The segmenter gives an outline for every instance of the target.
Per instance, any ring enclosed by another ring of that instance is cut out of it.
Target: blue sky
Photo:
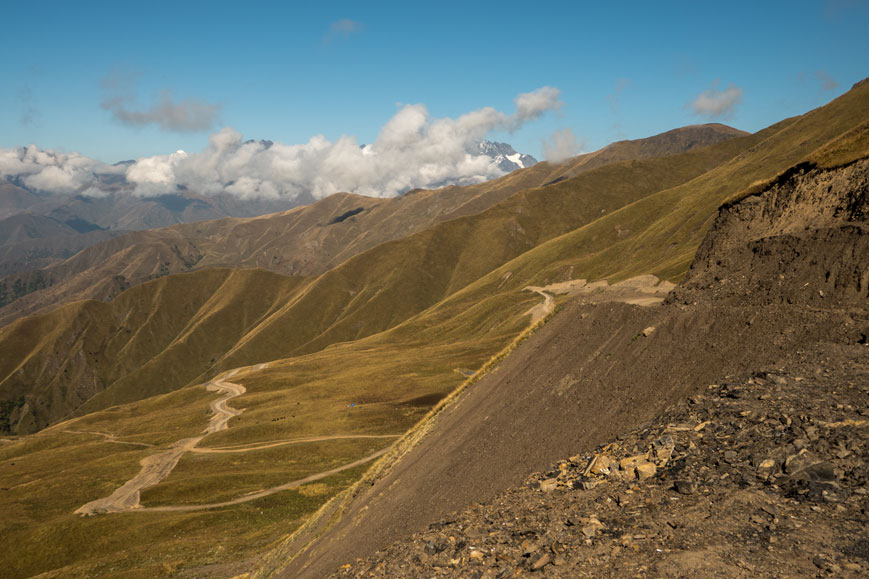
[[[0,148],[34,143],[43,148],[80,153],[107,162],[206,147],[209,135],[229,126],[246,138],[303,144],[318,133],[330,140],[352,134],[360,144],[374,141],[381,128],[403,104],[424,104],[432,117],[452,117],[488,106],[511,115],[517,95],[547,86],[560,90],[561,107],[523,125],[513,133],[493,132],[488,136],[512,143],[518,150],[542,157],[542,141],[557,130],[570,129],[582,149],[592,150],[618,139],[643,137],[687,124],[720,121],[751,132],[829,101],[869,74],[869,0],[771,1],[719,3],[624,2],[617,4],[570,2],[442,2],[431,4],[359,2],[301,3],[277,2],[17,2],[4,5],[4,33],[0,38],[0,49],[6,57],[0,64]],[[713,105],[698,113],[690,104],[709,90]],[[173,118],[182,102],[193,117]]]

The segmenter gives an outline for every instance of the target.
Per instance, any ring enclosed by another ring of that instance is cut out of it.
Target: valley
[[[586,457],[638,455],[672,423],[740,425],[759,416],[761,403],[724,409],[685,401],[710,393],[730,404],[727,393],[748,383],[753,396],[779,372],[805,391],[815,383],[829,405],[805,410],[826,423],[863,420],[869,262],[866,215],[869,190],[869,85],[864,81],[830,103],[751,134],[720,125],[695,125],[637,141],[624,141],[558,164],[543,162],[476,185],[414,191],[387,200],[340,193],[311,204],[270,215],[197,222],[115,236],[35,271],[52,282],[0,308],[0,394],[4,438],[0,442],[0,530],[13,549],[0,554],[0,565],[12,577],[287,576],[421,576],[526,572],[575,577],[590,554],[616,546],[601,530],[579,537],[596,513],[603,529],[629,529],[633,523],[606,499],[627,493],[669,506],[673,480],[701,476],[695,462],[671,472],[676,462],[712,450],[678,433],[672,463],[655,463],[666,475],[635,489],[635,480],[588,477]],[[844,439],[858,463],[838,463],[835,484],[855,499],[817,503],[850,531],[865,502],[865,449]],[[662,563],[635,530],[611,558],[630,572],[642,571],[624,553],[638,553],[653,574],[688,569],[673,556]],[[493,500],[520,525],[495,549],[485,540],[494,525]],[[779,406],[764,402],[764,416],[800,416],[799,398],[785,389]],[[715,463],[716,475],[748,473],[741,447],[723,446],[714,453],[738,452],[731,469]],[[722,555],[734,538],[719,536],[705,546],[677,547],[694,558],[702,547]],[[553,518],[583,517],[562,528],[533,514],[552,508]],[[833,392],[851,381],[856,388],[840,401]],[[753,494],[778,493],[751,478]],[[811,517],[808,505],[775,506]],[[705,493],[713,512],[724,498]]]

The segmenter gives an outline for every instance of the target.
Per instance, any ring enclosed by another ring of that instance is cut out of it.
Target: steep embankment
[[[869,214],[869,162],[865,159],[836,169],[816,168],[813,163],[805,163],[780,176],[762,193],[752,194],[722,207],[712,232],[701,246],[686,280],[674,295],[673,300],[686,303],[696,299],[714,299],[720,303],[738,302],[799,304],[823,307],[830,302],[862,306],[869,298],[869,268],[865,257],[869,254],[869,230],[866,219]],[[818,269],[824,272],[823,281],[814,274]],[[841,195],[831,195],[832,191],[842,191]]]
[[[431,527],[359,562],[348,556],[341,577],[428,576],[443,568],[448,574],[485,573],[500,575],[545,570],[548,576],[567,577],[631,576],[642,572],[657,576],[815,574],[856,577],[866,574],[864,533],[869,447],[865,444],[869,321],[869,247],[866,243],[869,160],[863,159],[834,168],[817,169],[807,162],[723,206],[686,279],[672,294],[665,319],[686,319],[680,336],[690,339],[693,325],[709,323],[695,341],[669,345],[678,380],[710,385],[689,398],[667,390],[666,379],[636,380],[623,390],[638,404],[678,403],[640,429],[617,392],[604,416],[621,409],[615,434],[593,443],[583,435],[589,430],[585,399],[576,409],[577,444],[527,479],[483,504],[472,504],[461,512],[439,511]],[[513,443],[515,456],[532,447],[545,452],[561,425],[549,421],[536,440]],[[443,440],[433,439],[421,461],[442,462]],[[664,325],[638,339],[646,350],[658,349]],[[551,400],[562,400],[561,384],[550,380],[551,389],[534,392]],[[619,359],[618,364],[659,372],[640,357]],[[564,364],[565,352],[547,352],[543,343],[537,350],[552,358],[552,365]],[[460,470],[449,491],[476,479]],[[487,461],[493,447],[466,457],[467,461]],[[432,435],[443,434],[450,418],[449,410]],[[599,367],[576,359],[584,374]],[[728,329],[719,325],[727,316],[738,323]],[[682,356],[693,357],[694,367],[682,367]],[[405,482],[413,473],[398,463]],[[593,312],[580,325],[600,321]],[[472,391],[454,412],[474,400]],[[473,408],[465,418],[480,421]],[[583,348],[568,346],[569,357]],[[477,410],[489,413],[492,402]],[[473,499],[488,500],[484,491]]]
[[[698,394],[667,409],[648,425],[624,433],[596,448],[582,447],[485,504],[476,503],[371,556],[342,566],[337,576],[375,578],[450,576],[493,577],[531,574],[569,579],[611,577],[865,577],[869,568],[866,556],[866,489],[869,482],[869,410],[869,349],[864,345],[822,344],[799,349],[771,366],[744,369],[738,376],[722,377]]]
[[[212,267],[258,267],[286,275],[317,275],[380,243],[404,237],[439,222],[484,211],[518,191],[563,181],[580,173],[612,163],[673,155],[720,143],[747,134],[723,125],[704,125],[682,128],[645,139],[615,143],[597,152],[581,156],[560,165],[540,164],[473,187],[450,187],[433,191],[417,191],[392,199],[377,199],[347,194],[337,194],[307,206],[278,214],[246,219],[228,219],[179,225],[163,229],[131,233],[92,247],[65,261],[40,270],[39,274],[50,286],[28,287],[31,293],[0,309],[0,323],[7,323],[23,315],[30,315],[70,301],[85,299],[110,299],[124,289],[157,276]],[[11,289],[20,279],[25,289],[36,272],[23,272],[0,281]]]
[[[758,193],[723,207],[695,262],[687,287],[698,286],[698,280],[740,280],[742,289],[729,292],[726,300],[718,300],[713,292],[694,290],[691,305],[673,303],[648,310],[620,304],[591,305],[575,300],[493,372],[482,379],[427,424],[428,436],[348,498],[339,521],[290,563],[285,576],[321,576],[428,525],[471,502],[489,500],[508,487],[519,484],[530,471],[542,469],[582,448],[592,448],[652,419],[666,407],[721,377],[773,364],[800,348],[810,349],[819,343],[836,343],[848,347],[865,342],[869,318],[864,281],[869,274],[869,250],[865,243],[866,160],[814,173],[790,171]],[[801,234],[800,260],[781,260],[790,238],[792,221]],[[824,301],[785,299],[781,296],[796,296],[806,286]],[[287,555],[310,538],[302,534],[287,546]],[[763,259],[745,260],[758,245],[765,248]],[[753,287],[781,287],[758,298]],[[794,276],[788,266],[799,263]],[[773,264],[784,261],[784,271]],[[795,215],[807,216],[801,224]],[[838,252],[830,255],[831,242]]]

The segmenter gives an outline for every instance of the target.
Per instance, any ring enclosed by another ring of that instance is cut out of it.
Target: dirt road
[[[272,442],[263,444],[249,445],[240,445],[236,447],[214,448],[202,448],[197,447],[191,450],[197,453],[238,453],[271,448],[286,445],[334,440],[345,439],[370,439],[393,438],[399,438],[401,435],[361,435],[333,435],[292,439]]]
[[[239,372],[238,368],[216,379],[206,385],[207,390],[226,392],[226,395],[210,404],[213,414],[205,431],[202,436],[179,440],[167,450],[147,457],[140,462],[142,468],[139,473],[107,497],[88,502],[74,512],[85,517],[101,513],[118,512],[140,508],[140,491],[155,485],[167,477],[175,467],[183,454],[191,450],[208,434],[227,429],[229,420],[243,411],[228,407],[227,402],[245,392],[245,387],[226,381]]]
[[[92,431],[64,430],[63,432],[75,434],[89,434],[102,437],[104,438],[106,442],[113,443],[149,447],[153,447],[154,445],[146,443],[118,440],[116,435],[107,433]]]
[[[239,497],[228,501],[199,505],[168,506],[152,507],[139,507],[138,511],[146,511],[181,512],[202,510],[234,505],[258,499],[279,492],[296,488],[305,484],[313,482],[369,462],[383,455],[390,450],[391,446],[375,452],[365,457],[344,465],[275,487]]]
[[[143,489],[157,485],[170,474],[182,456],[188,452],[211,453],[240,453],[299,443],[343,439],[397,438],[399,435],[332,435],[277,441],[268,443],[216,449],[196,447],[208,434],[228,429],[229,420],[243,412],[228,405],[228,401],[243,394],[246,390],[242,385],[229,382],[242,369],[236,369],[205,385],[208,391],[226,392],[225,396],[209,403],[213,414],[202,436],[183,439],[176,442],[167,450],[147,457],[140,462],[142,468],[139,473],[108,496],[89,502],[74,512],[83,516],[132,510],[137,512],[150,511],[188,511],[201,510],[243,503],[319,480],[366,463],[383,455],[389,447],[347,464],[275,487],[227,501],[212,504],[150,507],[141,507],[140,494]],[[88,432],[105,437],[110,442],[119,442],[111,434]],[[266,365],[260,364],[255,369],[260,369]]]
[[[533,325],[553,312],[555,307],[554,295],[564,295],[571,297],[583,295],[586,302],[619,302],[643,306],[651,306],[661,304],[668,293],[675,285],[667,281],[661,282],[655,275],[641,275],[610,285],[606,280],[602,280],[588,283],[586,279],[579,279],[556,283],[541,287],[535,286],[529,286],[523,289],[539,294],[545,300],[530,309],[525,313],[531,315],[531,325]]]

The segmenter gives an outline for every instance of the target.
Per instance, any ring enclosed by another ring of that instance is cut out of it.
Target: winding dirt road
[[[244,393],[246,389],[241,385],[226,381],[237,374],[240,369],[235,369],[224,376],[216,379],[206,385],[207,390],[226,392],[226,396],[210,403],[213,414],[205,431],[202,436],[183,439],[176,442],[167,450],[147,457],[140,461],[142,468],[139,473],[110,495],[87,503],[74,512],[85,517],[101,513],[119,512],[140,508],[140,491],[155,485],[167,477],[175,467],[182,455],[193,449],[208,434],[227,429],[227,421],[243,412],[227,406],[227,401]]]
[[[224,396],[210,403],[213,414],[206,429],[201,436],[183,439],[174,443],[169,449],[147,457],[140,461],[142,468],[139,473],[108,496],[89,502],[74,512],[83,516],[134,510],[138,512],[149,511],[195,511],[243,503],[319,480],[366,463],[383,455],[389,447],[347,464],[294,481],[223,502],[199,505],[144,507],[140,504],[140,494],[143,489],[157,485],[170,474],[182,456],[188,452],[213,453],[235,453],[252,451],[299,443],[341,439],[361,439],[398,438],[398,435],[333,435],[285,440],[267,443],[215,449],[196,447],[209,434],[228,429],[229,421],[244,411],[230,407],[227,403],[245,392],[244,386],[227,381],[240,372],[240,367],[206,384],[206,390],[224,392]],[[113,435],[94,432],[87,433],[105,437],[107,441],[123,443],[114,439]],[[254,369],[260,369],[267,364],[260,364]]]

